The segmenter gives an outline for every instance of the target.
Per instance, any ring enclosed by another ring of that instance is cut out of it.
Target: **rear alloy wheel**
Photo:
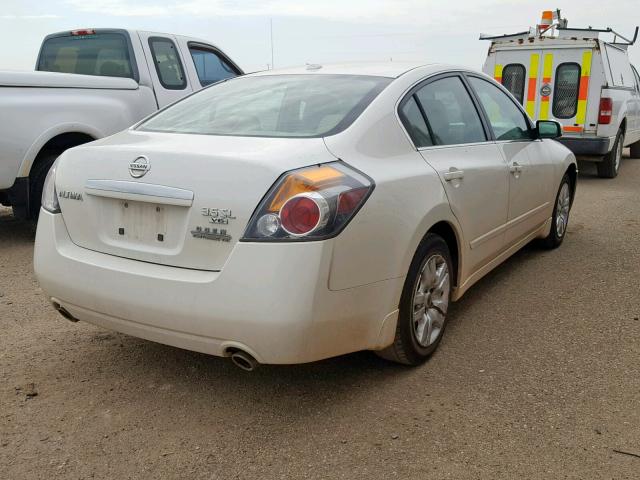
[[[619,130],[612,150],[606,155],[602,161],[597,163],[597,172],[599,177],[604,178],[615,178],[618,174],[623,152],[624,140],[624,131]]]
[[[571,182],[569,176],[565,174],[560,185],[556,199],[553,213],[551,230],[548,236],[542,240],[543,246],[550,249],[556,248],[561,245],[567,232],[572,198],[572,191]]]
[[[452,262],[446,242],[439,236],[428,233],[415,255],[406,279],[400,302],[399,314],[394,343],[386,349],[377,353],[385,359],[409,365],[418,365],[424,362],[436,349],[445,331],[452,284]]]

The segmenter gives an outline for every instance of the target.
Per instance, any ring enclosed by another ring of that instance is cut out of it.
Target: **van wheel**
[[[29,221],[37,222],[41,206],[41,200],[45,179],[50,169],[57,158],[59,154],[55,153],[42,156],[32,168],[29,178]]]
[[[618,175],[620,163],[621,162],[624,142],[624,134],[622,130],[619,130],[612,150],[604,157],[603,161],[597,163],[597,173],[600,178],[614,178]]]
[[[451,291],[452,265],[450,253],[446,242],[438,235],[428,234],[420,245],[412,261],[404,286],[399,307],[399,314],[394,343],[376,354],[389,360],[408,365],[419,365],[429,358],[439,345],[445,330]]]
[[[638,141],[630,146],[630,157],[636,159],[640,158],[640,141]]]

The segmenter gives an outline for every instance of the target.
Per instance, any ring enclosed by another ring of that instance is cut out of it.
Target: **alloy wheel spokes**
[[[415,338],[421,346],[427,347],[438,339],[444,326],[445,316],[448,309],[450,286],[450,276],[447,262],[441,255],[433,255],[425,262],[414,292],[413,303],[413,318]]]

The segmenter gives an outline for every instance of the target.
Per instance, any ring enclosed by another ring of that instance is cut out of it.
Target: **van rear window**
[[[52,37],[44,41],[40,55],[37,69],[41,71],[82,74],[86,75],[130,78],[135,79],[131,61],[128,44],[126,37],[120,33],[111,32],[76,36],[72,35]]]
[[[508,64],[503,68],[502,77],[502,85],[517,99],[519,103],[523,104],[524,98],[524,92],[526,71],[524,65],[520,64]]]
[[[562,63],[557,68],[556,73],[552,112],[554,116],[559,119],[567,119],[572,118],[576,115],[581,72],[581,67],[576,63]]]

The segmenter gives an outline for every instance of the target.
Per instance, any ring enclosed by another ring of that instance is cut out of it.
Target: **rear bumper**
[[[285,364],[309,362],[358,350],[383,348],[393,341],[398,302],[403,279],[393,279],[346,290],[332,291],[327,289],[334,241],[289,244],[237,243],[222,272],[207,272],[163,266],[102,254],[76,246],[69,238],[62,216],[41,211],[36,238],[34,265],[37,278],[47,295],[78,319],[138,337],[195,351],[224,356],[228,348],[240,348],[250,353],[261,363]]]
[[[577,156],[603,156],[610,152],[615,141],[615,137],[593,137],[589,138],[577,137],[567,137],[563,136],[557,140],[568,148]]]

